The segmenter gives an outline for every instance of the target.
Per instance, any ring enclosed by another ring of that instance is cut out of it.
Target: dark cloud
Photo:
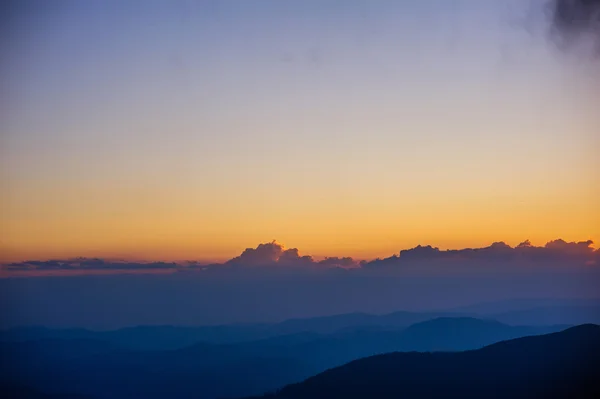
[[[326,258],[318,262],[321,265],[329,267],[334,267],[349,268],[356,267],[360,265],[357,261],[350,257],[326,257]]]
[[[248,248],[243,251],[241,255],[230,260],[224,264],[229,265],[258,266],[281,265],[293,265],[313,264],[313,259],[309,256],[300,256],[298,249],[296,248],[285,249],[283,245],[274,240],[273,242],[260,244],[255,248]]]
[[[248,248],[243,251],[241,255],[226,262],[226,264],[241,264],[249,266],[262,266],[276,263],[284,250],[282,245],[273,240],[271,243],[260,244],[255,248]]]
[[[591,48],[596,56],[600,56],[600,0],[551,0],[549,6],[550,12],[552,35],[557,44],[563,49],[582,48]]]
[[[496,242],[487,247],[444,250],[428,245],[403,250],[387,258],[360,262],[350,257],[328,257],[317,262],[310,256],[300,254],[297,248],[287,249],[276,241],[260,244],[255,248],[246,248],[241,255],[221,264],[205,264],[196,261],[172,262],[132,262],[107,260],[99,258],[78,258],[59,260],[33,260],[11,263],[3,266],[4,272],[70,271],[199,271],[239,270],[245,268],[274,267],[281,270],[286,269],[324,270],[331,269],[358,269],[371,270],[386,266],[400,269],[405,265],[430,266],[436,267],[442,262],[446,270],[453,266],[496,264],[503,267],[518,264],[544,262],[549,265],[558,262],[566,264],[600,264],[600,252],[593,249],[593,241],[568,242],[558,238],[540,247],[533,246],[529,240],[523,241],[514,248],[503,242]]]
[[[593,241],[567,242],[561,239],[557,239],[547,243],[542,247],[533,246],[529,240],[523,241],[514,248],[503,242],[496,242],[487,247],[479,248],[468,248],[457,250],[443,250],[430,246],[418,246],[414,248],[400,251],[399,255],[394,255],[388,258],[376,260],[362,264],[368,268],[383,266],[397,266],[406,265],[417,262],[450,261],[464,262],[475,261],[479,263],[503,263],[508,264],[528,262],[549,262],[562,261],[573,262],[577,264],[595,262],[598,251],[593,249]]]
[[[561,252],[567,254],[591,254],[594,250],[592,247],[594,241],[590,240],[577,242],[567,242],[561,239],[558,239],[547,243],[544,248],[555,251]]]
[[[289,265],[305,265],[312,264],[313,260],[311,256],[300,256],[297,248],[288,249],[283,251],[279,257],[277,261],[278,264]]]
[[[248,248],[239,256],[225,262],[225,265],[254,266],[313,266],[317,264],[310,255],[301,256],[297,248],[286,249],[283,245],[274,240],[269,243],[260,244],[255,248]]]
[[[420,245],[414,248],[400,251],[400,256],[402,260],[421,259],[430,259],[437,258],[444,255],[439,249],[429,245],[425,246]]]
[[[320,261],[315,261],[312,256],[301,256],[297,248],[284,249],[286,248],[274,240],[270,243],[260,244],[255,248],[247,248],[241,255],[226,262],[225,265],[256,266],[267,266],[271,265],[292,266],[315,266],[329,268],[353,268],[359,266],[359,262],[350,257],[327,257]]]
[[[111,261],[98,258],[72,258],[74,259],[54,260],[29,260],[21,262],[16,262],[5,265],[5,269],[11,271],[20,271],[29,270],[33,271],[40,270],[71,270],[75,271],[80,270],[145,270],[168,269],[175,269],[180,266],[175,263],[159,262],[137,262]]]

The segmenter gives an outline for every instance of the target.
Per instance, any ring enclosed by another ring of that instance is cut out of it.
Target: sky
[[[317,257],[346,256],[369,260],[423,243],[444,249],[483,246],[501,240],[513,246],[527,239],[539,246],[560,237],[567,241],[600,240],[600,112],[600,81],[598,60],[578,52],[565,55],[549,40],[543,0],[271,1],[69,1],[43,2],[28,0],[8,8],[0,44],[0,87],[3,93],[0,115],[0,256],[3,261],[82,256],[134,259],[224,261],[240,254],[244,249],[273,239]]]

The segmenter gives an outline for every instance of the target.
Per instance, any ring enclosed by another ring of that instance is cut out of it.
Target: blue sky
[[[2,80],[9,98],[2,111],[2,249],[5,258],[63,255],[123,255],[136,257],[225,259],[245,248],[274,238],[318,255],[380,256],[407,246],[428,242],[443,247],[482,245],[500,239],[515,244],[529,237],[538,244],[559,236],[571,241],[598,237],[600,221],[597,204],[597,159],[599,118],[594,108],[598,95],[597,64],[559,54],[549,41],[541,1],[415,1],[143,1],[27,2],[13,10],[8,39],[3,44]]]

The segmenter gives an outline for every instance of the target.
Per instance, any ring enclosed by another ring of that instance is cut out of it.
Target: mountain
[[[442,316],[452,316],[454,313],[434,312],[405,312],[401,311],[383,315],[377,315],[362,313],[352,313],[319,317],[287,320],[279,323],[205,326],[138,326],[106,331],[94,331],[80,328],[66,329],[52,329],[36,326],[16,327],[0,332],[0,342],[14,342],[53,338],[60,339],[89,339],[106,341],[127,348],[139,350],[163,350],[183,348],[200,342],[215,344],[231,344],[259,340],[284,335],[289,335],[308,332],[312,333],[329,334],[342,330],[349,331],[368,328],[379,329],[402,329],[414,323]]]
[[[450,314],[441,312],[429,313],[397,312],[384,315],[376,315],[361,313],[353,313],[302,319],[291,319],[279,323],[263,324],[200,326],[138,326],[106,331],[94,331],[80,328],[64,329],[53,329],[36,326],[16,327],[0,332],[0,342],[15,342],[45,339],[85,339],[106,341],[122,347],[138,350],[166,350],[183,348],[197,343],[226,344],[233,344],[271,338],[276,336],[309,333],[330,334],[342,330],[351,331],[357,329],[371,328],[376,329],[402,329],[414,323]]]
[[[7,342],[0,344],[0,367],[5,371],[5,377],[16,383],[26,384],[44,392],[79,392],[101,398],[155,398],[170,397],[199,399],[221,397],[236,397],[261,393],[310,376],[359,358],[394,351],[427,350],[453,350],[470,349],[517,336],[540,334],[561,329],[561,326],[539,327],[512,327],[493,321],[464,318],[439,318],[413,325],[403,330],[369,329],[357,329],[329,334],[309,332],[284,335],[247,342],[232,344],[198,343],[188,347],[174,350],[146,351],[134,350],[104,341],[89,339],[45,339],[23,342]]]
[[[594,305],[594,302],[564,302],[554,302],[549,306],[482,314],[462,312],[413,312],[401,311],[380,315],[361,313],[353,313],[301,319],[291,319],[278,323],[205,326],[138,326],[106,331],[95,331],[84,329],[52,329],[41,327],[18,327],[0,331],[0,342],[11,342],[28,341],[52,338],[57,339],[86,339],[110,342],[115,345],[134,350],[170,350],[184,348],[197,343],[222,344],[235,344],[272,338],[278,336],[306,333],[325,334],[350,333],[358,331],[399,331],[411,325],[437,318],[474,317],[484,319],[493,319],[509,325],[547,326],[552,325],[574,325],[588,323],[600,323],[600,305]],[[529,301],[515,304],[534,304],[551,302]],[[507,308],[498,306],[493,307],[483,306],[490,309]]]
[[[299,340],[296,336],[296,345],[272,345],[272,339],[239,345],[246,351],[253,349],[255,354],[270,355],[278,355],[301,360],[303,364],[320,371],[337,366],[358,358],[395,351],[455,351],[479,348],[499,341],[531,335],[536,335],[563,330],[569,326],[546,326],[542,327],[518,326],[510,326],[491,320],[483,320],[463,317],[459,318],[442,317],[415,324],[403,330],[389,330],[357,329],[325,335],[313,335],[312,339]],[[288,336],[289,341],[295,336]]]
[[[48,394],[23,386],[11,384],[2,384],[0,381],[0,392],[4,399],[93,399],[93,397],[85,395],[62,393]]]
[[[570,328],[561,332],[515,339],[494,344],[481,349],[463,352],[409,353],[393,353],[364,358],[324,372],[299,383],[287,386],[275,393],[261,396],[265,399],[332,398],[367,398],[378,399],[403,397],[522,398],[592,398],[600,396],[600,326],[587,324]]]
[[[416,323],[440,317],[452,317],[464,315],[464,313],[450,312],[418,312],[398,311],[388,314],[378,315],[363,313],[353,313],[301,319],[290,319],[274,325],[270,327],[271,331],[277,334],[290,334],[309,331],[324,334],[329,334],[344,330],[363,329],[371,327],[377,327],[377,329],[400,329]]]

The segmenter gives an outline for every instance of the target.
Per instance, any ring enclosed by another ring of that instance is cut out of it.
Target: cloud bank
[[[561,239],[557,239],[547,243],[542,247],[533,246],[528,239],[513,247],[503,242],[496,242],[487,247],[479,248],[469,248],[454,250],[443,250],[430,246],[418,246],[414,248],[400,251],[398,255],[365,263],[363,267],[391,267],[424,262],[453,262],[457,264],[467,264],[472,263],[483,264],[536,264],[540,263],[549,264],[562,263],[575,265],[580,264],[593,265],[599,262],[599,251],[593,249],[593,241],[567,242]]]
[[[109,272],[154,272],[242,270],[258,269],[263,270],[286,269],[290,270],[359,269],[369,270],[384,269],[401,269],[405,266],[436,265],[451,265],[462,266],[471,264],[486,265],[545,264],[584,265],[589,266],[600,265],[600,250],[595,250],[592,240],[573,242],[559,239],[547,242],[544,246],[534,246],[528,239],[513,247],[503,242],[496,242],[486,247],[443,250],[429,245],[405,249],[387,258],[379,258],[369,261],[364,260],[360,261],[349,257],[327,257],[318,261],[308,255],[301,255],[297,248],[286,249],[283,245],[275,241],[260,244],[254,248],[247,248],[238,256],[223,263],[207,264],[191,261],[179,263],[173,262],[139,262],[115,261],[98,258],[84,258],[40,260],[31,260],[9,263],[2,266],[3,276],[10,276],[25,272],[32,276],[39,272],[51,272],[55,271],[70,272],[100,271]]]
[[[182,266],[174,262],[140,262],[114,261],[97,258],[93,258],[77,257],[77,258],[57,260],[56,259],[48,260],[29,260],[21,262],[15,262],[3,265],[3,270],[14,271],[18,271],[27,270],[31,271],[42,270],[64,270],[68,271],[85,270],[138,270],[142,269],[149,270],[176,269]]]

